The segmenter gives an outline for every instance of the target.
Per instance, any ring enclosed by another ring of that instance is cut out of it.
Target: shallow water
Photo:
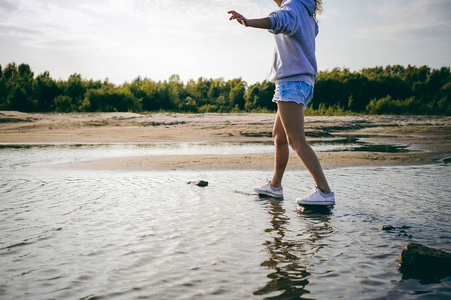
[[[274,149],[273,142],[267,139],[255,140],[238,139],[234,140],[170,143],[165,142],[149,143],[132,143],[122,144],[114,143],[106,144],[100,143],[96,144],[88,143],[83,144],[57,143],[0,144],[0,167],[4,169],[44,165],[51,163],[62,163],[120,157],[143,156],[176,155],[210,155],[253,154],[273,153]],[[342,135],[343,137],[329,139],[311,140],[310,143],[316,152],[339,151],[355,151],[388,152],[395,153],[409,151],[409,146],[401,144],[384,144],[367,141],[364,136]]]
[[[190,171],[138,172],[85,171],[54,168],[55,164],[98,158],[135,155],[138,145],[58,145],[47,147],[0,148],[0,299],[136,299],[141,298],[164,299],[294,299],[425,299],[451,297],[451,277],[430,279],[403,278],[397,267],[396,259],[407,242],[416,242],[451,252],[451,190],[449,186],[451,168],[449,164],[403,167],[346,168],[327,170],[326,174],[337,195],[337,205],[331,210],[298,212],[294,199],[310,191],[313,182],[306,171],[288,172],[284,180],[285,200],[280,202],[252,194],[252,188],[272,174],[259,171]],[[205,153],[184,144],[174,145],[172,154]],[[209,186],[204,188],[184,184],[188,180],[209,180]],[[408,228],[382,232],[381,225],[389,225]],[[261,151],[249,143],[247,151]]]

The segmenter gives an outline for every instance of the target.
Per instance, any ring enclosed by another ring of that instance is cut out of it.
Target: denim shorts
[[[273,98],[273,102],[281,101],[288,102],[294,102],[298,104],[302,104],[305,110],[308,103],[312,100],[313,96],[313,86],[305,82],[301,81],[291,81],[286,82],[277,82],[276,85],[275,93]]]

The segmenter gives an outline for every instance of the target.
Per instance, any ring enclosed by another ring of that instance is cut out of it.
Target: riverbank
[[[78,113],[70,114],[48,113],[23,113],[12,111],[0,111],[0,144],[38,144],[61,143],[77,144],[82,143],[165,143],[214,141],[219,142],[238,142],[271,141],[271,133],[275,114],[177,114],[173,113],[145,114],[123,113]],[[430,164],[451,155],[451,117],[419,116],[341,116],[339,117],[306,117],[306,135],[310,141],[329,140],[351,135],[363,137],[367,143],[408,146],[409,152],[341,151],[323,152],[317,153],[324,168],[333,168],[351,166],[376,166]],[[273,161],[272,154],[262,154],[240,155],[169,155],[129,157],[79,162],[70,166],[74,168],[91,169],[140,170],[238,169],[249,170],[271,170]],[[303,165],[295,155],[291,155],[288,169],[302,169]]]

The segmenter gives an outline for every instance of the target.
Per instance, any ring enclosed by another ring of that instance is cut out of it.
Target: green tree
[[[174,108],[178,107],[182,104],[181,102],[181,98],[186,96],[184,93],[184,85],[182,81],[181,80],[179,75],[174,74],[169,77],[169,80],[166,85],[167,85],[167,89],[169,98],[169,103],[164,104],[168,106],[166,107]]]
[[[3,76],[8,80],[12,79],[15,74],[18,73],[18,69],[15,63],[11,62],[13,63],[9,63],[5,68],[3,72]]]
[[[246,111],[250,111],[255,108],[256,108],[256,103],[258,100],[258,96],[260,92],[260,83],[256,83],[252,85],[251,85],[246,92],[245,95],[244,100],[245,98],[245,107]]]
[[[12,109],[24,111],[140,111],[144,110],[149,111],[220,112],[259,111],[276,111],[276,106],[272,101],[274,90],[274,83],[266,81],[248,86],[241,78],[226,81],[222,78],[208,79],[201,77],[196,80],[189,80],[185,85],[178,75],[171,75],[168,80],[156,82],[149,79],[138,77],[130,83],[116,85],[109,82],[108,78],[104,80],[83,80],[80,74],[72,74],[66,81],[62,80],[56,81],[50,77],[49,72],[44,72],[35,78],[30,66],[26,64],[17,65],[13,62],[4,67],[0,66],[0,109]],[[385,67],[379,66],[351,72],[348,68],[336,68],[319,72],[315,85],[314,99],[306,112],[318,114],[343,114],[347,112],[363,112],[375,114],[451,114],[451,74],[449,66],[438,69],[432,69],[426,66],[412,66],[390,65]]]
[[[54,103],[55,111],[58,112],[65,112],[63,113],[71,112],[73,107],[72,102],[72,98],[68,97],[70,96],[63,95],[59,95],[54,99]]]
[[[438,102],[438,110],[440,114],[445,115],[451,115],[451,81],[447,83],[441,88],[441,97],[439,101]]]
[[[36,99],[38,103],[38,107],[39,111],[49,111],[54,110],[54,100],[57,96],[62,94],[62,90],[58,86],[55,80],[52,79],[48,71],[36,76],[33,87]]]
[[[254,101],[256,102],[253,104],[257,107],[272,111],[276,111],[276,105],[272,100],[274,95],[275,85],[274,83],[265,80],[262,83],[259,90],[258,96]]]
[[[198,110],[198,106],[195,100],[189,96],[187,96],[182,103],[182,105],[180,108],[182,111],[187,112],[197,112]]]
[[[82,106],[84,98],[85,98],[85,94],[87,91],[87,86],[86,82],[84,82],[80,74],[73,74],[69,76],[68,80],[64,85],[65,92],[63,93],[67,96],[73,100],[71,100],[72,106],[72,111],[76,111]]]
[[[7,104],[7,98],[6,79],[4,75],[3,77],[3,72],[1,64],[0,65],[0,110],[3,110],[8,109]]]
[[[237,106],[240,110],[244,110],[245,108],[245,100],[246,84],[240,77],[239,79],[235,79],[228,82],[228,83],[230,87],[229,99],[230,103],[230,107],[233,108]]]
[[[27,112],[32,112],[37,110],[37,102],[34,98],[33,88],[34,74],[28,64],[21,64],[17,67],[13,64],[11,64],[6,67],[5,74],[9,80],[6,86],[8,90],[7,101],[7,105],[9,109]]]
[[[158,87],[157,83],[147,78],[142,79],[141,77],[137,77],[131,84],[124,84],[123,87],[128,88],[131,93],[135,99],[141,99],[142,109],[146,111],[158,111],[161,107],[159,100],[157,88]]]
[[[85,98],[83,102],[83,109],[87,111],[100,112],[114,112],[121,111],[119,112],[133,111],[138,112],[142,110],[141,100],[134,97],[130,90],[126,87],[116,88],[116,86],[110,83],[104,83],[101,88],[93,88],[89,89],[85,94]]]

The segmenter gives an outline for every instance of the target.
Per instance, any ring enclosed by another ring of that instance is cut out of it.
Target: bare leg
[[[275,187],[280,187],[282,182],[282,178],[286,168],[288,161],[289,157],[289,153],[288,142],[287,137],[279,113],[277,113],[276,118],[274,123],[273,136],[274,143],[275,147],[274,172],[273,177],[271,181],[271,185]]]
[[[313,150],[307,142],[305,137],[304,126],[304,112],[303,105],[296,104],[295,102],[286,102],[278,101],[278,111],[277,115],[280,119],[283,125],[289,143],[302,161],[312,176],[315,182],[317,187],[327,194],[331,192],[331,191],[324,174],[318,158]]]

